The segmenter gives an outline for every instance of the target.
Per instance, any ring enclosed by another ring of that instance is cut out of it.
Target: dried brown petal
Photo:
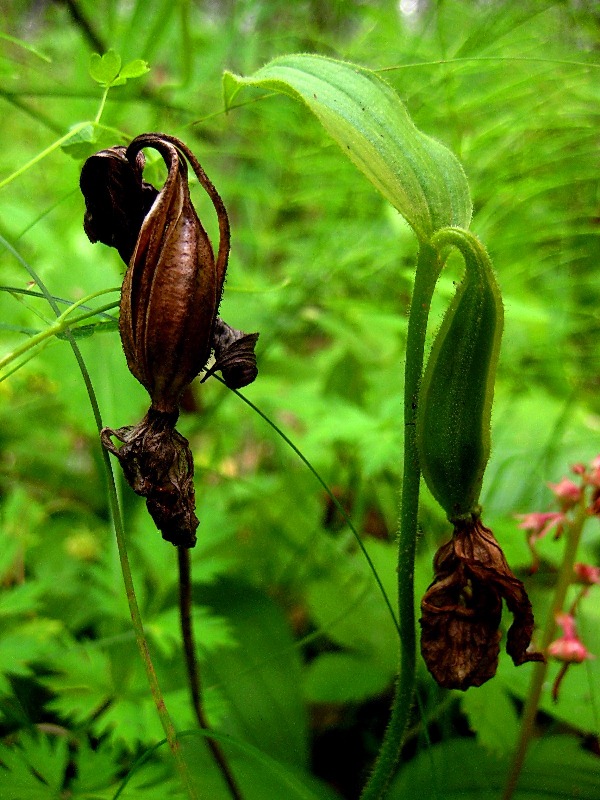
[[[128,426],[115,430],[105,427],[101,434],[102,445],[119,459],[128,483],[137,494],[146,498],[148,510],[164,539],[178,546],[193,547],[196,541],[195,532],[199,522],[195,514],[195,503],[193,479],[194,469],[192,456],[187,439],[177,432],[174,427],[178,416],[177,412],[168,414],[150,409],[142,421],[135,426]],[[111,437],[115,437],[123,443],[119,448],[114,445]]]
[[[501,618],[503,598],[514,617],[507,636],[507,651],[517,666],[527,661],[543,661],[543,654],[529,651],[534,624],[532,608],[523,584],[512,573],[500,548],[491,531],[483,526],[479,518],[457,521],[452,540],[441,547],[434,559],[435,579],[422,599],[421,638],[421,651],[428,668],[437,682],[444,687],[464,690],[472,686],[479,686],[494,676],[497,666],[501,634],[498,630]]]

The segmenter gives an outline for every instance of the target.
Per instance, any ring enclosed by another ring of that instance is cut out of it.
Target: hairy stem
[[[416,647],[414,601],[414,566],[417,532],[420,474],[415,432],[419,391],[423,367],[426,330],[431,299],[441,266],[437,253],[431,246],[422,243],[419,253],[408,325],[404,394],[404,454],[400,528],[398,540],[398,605],[400,648],[400,668],[389,721],[374,769],[361,795],[361,800],[375,800],[383,797],[396,770],[413,702],[416,664]]]
[[[200,728],[210,732],[209,724],[202,704],[200,676],[196,656],[192,616],[192,591],[190,551],[188,547],[178,546],[178,555],[179,577],[179,598],[180,618],[185,657],[192,703]],[[235,800],[243,800],[234,776],[221,747],[215,739],[208,737],[207,742],[216,763],[230,792],[231,797]]]
[[[573,570],[584,524],[588,516],[584,497],[582,497],[576,516],[571,525],[565,527],[564,534],[566,540],[562,563],[549,612],[542,635],[540,650],[545,653],[554,637],[556,629],[555,617],[564,607],[567,591],[573,580]],[[529,743],[532,737],[533,729],[547,671],[548,666],[547,662],[537,662],[533,668],[527,697],[523,712],[519,737],[502,797],[502,800],[511,800],[515,792],[524,763]]]

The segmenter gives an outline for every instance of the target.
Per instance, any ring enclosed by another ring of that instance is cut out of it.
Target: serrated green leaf
[[[239,583],[222,580],[216,586],[203,588],[201,594],[202,604],[211,607],[218,616],[227,619],[239,646],[235,649],[221,648],[207,658],[204,669],[208,685],[213,683],[222,688],[229,705],[228,713],[220,727],[229,734],[252,744],[276,759],[302,766],[307,762],[307,720],[301,692],[301,671],[298,653],[281,610],[267,597],[253,588]],[[246,669],[240,671],[240,654]]]
[[[150,71],[147,62],[141,59],[135,59],[124,65],[120,72],[120,77],[124,78],[125,80],[140,77]]]
[[[464,172],[458,161],[448,149],[416,128],[399,98],[392,88],[374,73],[355,65],[315,55],[297,54],[275,59],[247,78],[226,72],[223,78],[225,106],[228,110],[242,86],[254,86],[281,92],[304,102],[343,151],[383,195],[404,216],[420,240],[428,240],[435,231],[446,226],[469,227],[472,209],[468,186]]]
[[[41,777],[49,787],[56,791],[62,789],[68,758],[68,740],[64,737],[35,736],[23,735],[21,739],[25,759],[37,775]]]
[[[93,80],[101,85],[106,86],[115,85],[114,82],[119,74],[121,66],[121,56],[115,51],[111,49],[102,56],[96,53],[91,54],[89,62],[89,73]]]
[[[45,588],[38,582],[32,581],[6,589],[0,592],[0,618],[18,615],[29,614],[37,609],[39,605],[39,599]]]
[[[76,753],[76,776],[69,786],[75,796],[82,795],[90,795],[97,790],[110,786],[122,769],[122,765],[117,762],[117,754],[113,746],[107,742],[101,743],[93,749],[86,740],[79,742]]]
[[[56,793],[40,779],[33,774],[22,752],[16,748],[10,748],[0,745],[0,761],[3,765],[0,769],[0,797],[12,797],[21,800],[56,800]]]
[[[17,800],[56,800],[63,785],[68,758],[68,740],[64,738],[52,738],[45,736],[36,737],[25,734],[21,736],[17,747],[7,748],[0,745],[0,760],[6,768],[0,770],[0,796]]]
[[[83,645],[75,645],[70,649],[56,653],[50,663],[57,674],[43,678],[42,683],[57,695],[50,705],[62,715],[72,718],[77,723],[84,721],[114,695],[115,689],[111,676],[109,657],[96,648]]]

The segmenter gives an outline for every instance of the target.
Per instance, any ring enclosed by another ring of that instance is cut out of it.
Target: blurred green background
[[[72,301],[121,283],[124,267],[115,251],[89,243],[83,231],[79,171],[86,155],[151,130],[179,136],[194,150],[225,201],[232,223],[232,250],[221,314],[234,327],[258,332],[259,379],[243,393],[294,441],[347,508],[392,599],[402,440],[402,369],[416,242],[408,226],[344,157],[306,110],[288,98],[247,90],[228,114],[223,111],[221,76],[225,69],[247,76],[277,54],[305,51],[353,61],[378,71],[395,88],[419,128],[447,145],[464,163],[474,202],[473,228],[493,257],[505,303],[506,319],[493,419],[493,450],[484,488],[486,515],[515,571],[526,571],[529,555],[513,514],[549,508],[548,480],[558,481],[574,461],[588,461],[600,451],[599,353],[600,312],[599,79],[600,13],[595,2],[519,2],[342,2],[83,0],[79,2],[5,2],[0,31],[0,284],[0,351],[3,356],[54,318],[45,301],[20,292],[37,289],[9,245],[36,271],[54,296]],[[198,636],[208,714],[216,726],[275,760],[281,772],[230,747],[248,798],[357,796],[383,733],[397,660],[397,640],[387,609],[350,531],[305,465],[262,419],[215,380],[193,385],[178,427],[190,439],[195,459],[200,540],[193,554]],[[0,758],[0,798],[112,797],[138,755],[163,737],[138,659],[120,576],[94,422],[80,373],[67,341],[56,339],[0,383]],[[432,747],[454,742],[497,759],[492,787],[500,786],[530,672],[502,662],[497,680],[464,696],[439,691],[420,666],[420,703],[404,758],[417,771]],[[178,729],[192,728],[179,639],[175,551],[155,531],[141,500],[121,486],[127,535],[142,612],[165,698]],[[137,423],[148,406],[145,392],[128,373],[115,328],[79,338],[106,426]],[[599,731],[598,661],[571,670],[558,706],[544,700],[549,730],[573,735],[560,752]],[[89,54],[110,48],[127,60],[146,59],[151,72],[110,91],[99,125],[68,142],[69,128],[97,116],[103,91],[88,76]],[[171,765],[162,747],[134,776],[122,797],[177,797]],[[449,528],[425,491],[416,579],[421,594],[431,578],[431,556]],[[544,567],[529,585],[538,617],[542,619],[561,545],[544,542]],[[431,317],[434,331],[461,272],[457,261],[441,277]],[[190,738],[207,796],[226,797],[197,738]],[[600,655],[600,614],[591,598],[581,612],[587,648]],[[444,760],[425,777],[422,797],[444,796]],[[600,551],[596,519],[588,526],[581,560],[596,562]],[[217,227],[197,185],[191,194],[211,235]],[[304,795],[281,787],[281,773],[307,787]],[[146,174],[160,186],[158,162]],[[428,743],[424,721],[433,720]],[[547,750],[541,770],[555,757]]]

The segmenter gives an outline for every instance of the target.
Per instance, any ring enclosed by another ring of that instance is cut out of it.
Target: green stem
[[[547,617],[540,644],[541,651],[545,652],[554,638],[556,629],[556,615],[564,608],[567,591],[573,580],[573,569],[583,528],[588,515],[584,497],[571,525],[565,527],[564,534],[566,540],[562,563],[549,612]],[[511,800],[516,789],[525,760],[528,747],[532,734],[548,666],[547,662],[536,662],[533,668],[529,689],[522,716],[520,732],[511,767],[501,800]]]
[[[112,467],[109,455],[105,449],[101,447],[101,452],[107,479],[109,504],[114,524],[120,561],[129,607],[137,642],[146,670],[149,685],[166,738],[174,758],[176,767],[190,800],[199,800],[189,770],[182,753],[175,729],[164,702],[149,652],[135,593],[126,547],[124,530]],[[76,359],[86,387],[98,432],[103,428],[100,410],[89,373],[78,345],[68,327],[65,335],[70,344]],[[0,236],[0,242],[25,268],[38,286],[57,317],[61,316],[59,307],[47,288],[33,269],[4,237]]]
[[[373,772],[361,795],[361,800],[375,800],[384,797],[388,786],[396,771],[413,702],[416,665],[416,648],[414,598],[414,565],[416,548],[420,473],[415,431],[419,390],[423,367],[426,331],[431,299],[441,266],[437,252],[430,245],[422,243],[419,253],[408,325],[404,395],[404,455],[400,528],[398,544],[398,601],[400,648],[400,669],[391,710],[391,715]]]
[[[63,144],[86,127],[90,123],[86,121],[76,125],[68,131],[65,135],[61,137],[48,147],[38,154],[32,159],[12,173],[0,182],[0,189],[7,185],[50,154],[56,150]]]
[[[8,354],[0,360],[0,370],[9,364],[9,363],[33,348],[40,345],[50,338],[65,332],[78,323],[114,308],[118,307],[119,301],[112,302],[73,318],[68,319],[68,316],[74,308],[80,305],[79,301],[57,317],[57,321],[44,330],[30,337],[25,341],[16,347],[12,352]]]
[[[96,125],[99,123],[103,113],[107,99],[108,93],[111,87],[107,86],[104,90],[99,107],[97,114],[94,121]]]

